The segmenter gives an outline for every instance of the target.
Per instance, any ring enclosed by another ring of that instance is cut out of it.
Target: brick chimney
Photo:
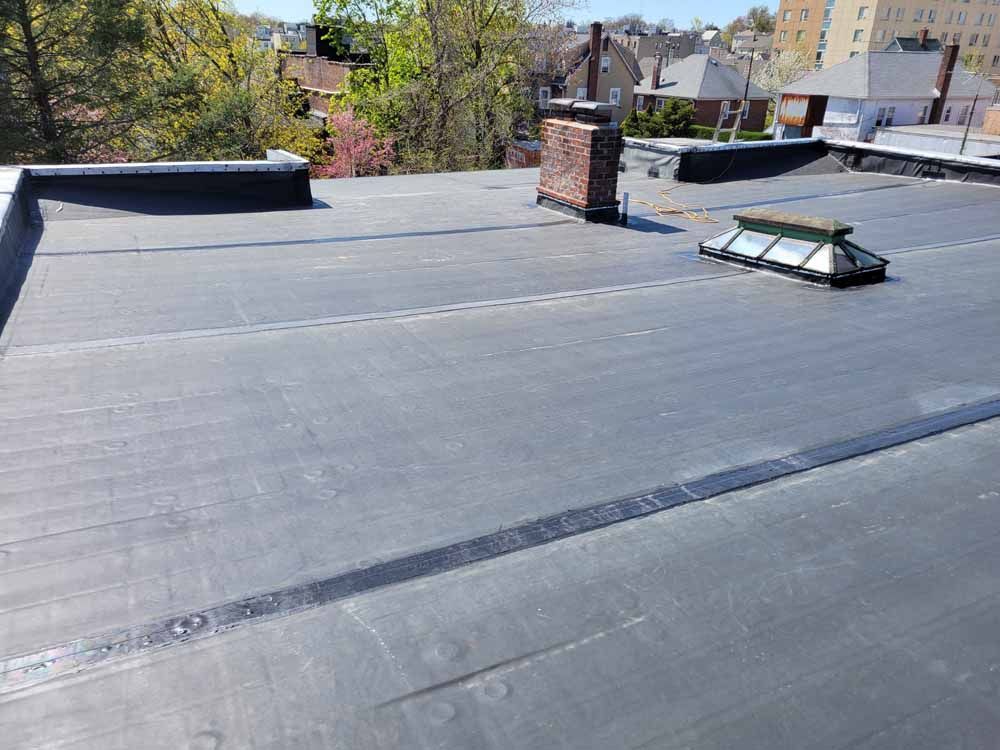
[[[602,25],[600,22],[593,22],[590,27],[590,37],[589,44],[590,56],[588,68],[587,85],[587,99],[592,102],[597,100],[599,70],[601,53]]]
[[[939,124],[941,119],[953,72],[957,61],[960,48],[959,45],[948,45],[944,49],[936,83],[936,87],[940,95],[932,104],[927,124]]]
[[[652,88],[655,89],[659,87],[662,65],[662,56],[658,51],[654,56],[654,61],[651,78],[652,80]]]
[[[618,127],[610,122],[612,108],[610,104],[589,101],[583,102],[570,99],[550,100],[550,106],[555,115],[543,121],[540,181],[537,191],[537,204],[590,222],[617,223],[619,219],[618,202],[616,198],[619,160],[622,148],[622,138]]]
[[[919,45],[922,49],[926,49],[926,41],[928,34],[928,28],[921,28],[917,33],[917,38]]]

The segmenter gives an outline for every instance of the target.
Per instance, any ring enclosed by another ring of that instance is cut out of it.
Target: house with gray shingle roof
[[[734,68],[723,64],[708,55],[692,55],[660,70],[661,57],[654,57],[652,61],[645,60],[640,64],[644,79],[634,88],[636,109],[653,110],[661,108],[669,98],[691,101],[695,110],[695,123],[715,128],[721,113],[727,113],[723,127],[732,127],[746,91],[749,102],[745,108],[741,128],[745,130],[763,130],[770,94],[752,82],[747,93],[747,80]]]
[[[932,52],[874,51],[864,53],[795,81],[781,89],[776,107],[775,138],[780,139],[812,136],[861,141],[873,141],[877,127],[928,124],[933,105],[941,96],[937,83],[944,55]],[[956,62],[945,98],[941,106],[941,125],[965,125],[971,119],[973,127],[981,127],[986,106],[996,93],[996,87],[988,81],[978,79]],[[972,107],[978,91],[978,105]]]

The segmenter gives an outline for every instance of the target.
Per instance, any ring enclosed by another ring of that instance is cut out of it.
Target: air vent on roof
[[[738,265],[769,270],[821,284],[838,287],[884,282],[886,267],[889,261],[865,250],[845,238],[854,228],[837,220],[805,216],[767,209],[750,209],[733,216],[740,224],[707,240],[699,246],[701,255]]]

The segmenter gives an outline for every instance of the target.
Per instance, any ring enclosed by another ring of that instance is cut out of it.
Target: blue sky
[[[686,27],[693,16],[700,16],[704,22],[714,22],[721,26],[754,4],[753,0],[714,0],[711,4],[694,0],[674,0],[667,2],[660,0],[592,0],[569,12],[568,16],[578,22],[635,12],[640,13],[649,20],[654,22],[664,17],[672,18],[679,27]],[[244,12],[259,11],[286,21],[308,20],[312,13],[313,5],[311,0],[235,0],[237,8]],[[773,8],[778,4],[772,1],[767,3]]]

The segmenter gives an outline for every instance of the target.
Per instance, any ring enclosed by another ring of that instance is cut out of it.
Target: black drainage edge
[[[951,430],[1000,416],[1000,398],[964,406],[882,430],[775,459],[711,474],[681,485],[674,485],[580,509],[573,509],[465,541],[376,564],[309,583],[297,585],[114,633],[80,639],[44,650],[0,660],[0,694],[27,687],[42,680],[219,633],[247,624],[306,610],[386,586],[451,571],[461,567],[641,517],[695,501],[703,500]]]

